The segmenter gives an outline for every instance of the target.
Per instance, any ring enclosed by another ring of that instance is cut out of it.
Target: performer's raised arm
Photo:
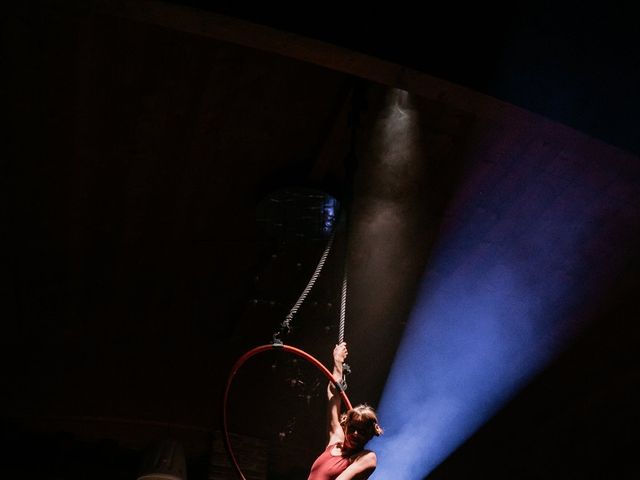
[[[379,425],[376,414],[373,408],[367,405],[360,405],[341,415],[341,397],[335,386],[330,383],[327,390],[328,398],[328,443],[323,453],[317,458],[312,467],[308,480],[366,480],[376,468],[377,460],[376,454],[372,451],[364,449],[365,445],[371,438],[382,434],[382,429]],[[343,364],[348,354],[346,343],[340,343],[333,349],[333,375],[336,381],[341,382],[343,375]]]
[[[344,439],[344,433],[340,423],[341,406],[342,400],[337,388],[330,382],[327,388],[328,400],[327,414],[328,436],[328,444],[342,442]],[[344,342],[335,346],[333,353],[333,369],[332,373],[336,381],[342,382],[343,378],[343,365],[348,355],[347,344]]]

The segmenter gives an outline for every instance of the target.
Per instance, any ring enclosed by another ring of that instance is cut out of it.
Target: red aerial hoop
[[[277,341],[272,344],[263,345],[250,350],[240,357],[233,367],[227,382],[224,394],[223,407],[223,418],[224,440],[227,450],[234,466],[239,476],[242,480],[246,480],[239,466],[231,445],[228,429],[227,414],[227,408],[228,396],[233,379],[237,372],[244,364],[248,360],[256,355],[266,351],[279,350],[291,353],[309,362],[321,371],[324,375],[337,389],[347,409],[350,410],[352,406],[340,382],[337,382],[329,370],[319,361],[314,357],[300,349],[280,343]]]

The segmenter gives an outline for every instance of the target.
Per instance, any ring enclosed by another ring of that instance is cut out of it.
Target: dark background
[[[521,140],[547,133],[544,117],[565,124],[545,149],[550,159],[587,141],[607,161],[626,164],[627,183],[637,190],[640,103],[637,11],[630,5],[528,2],[505,9],[461,4],[354,8],[323,5],[249,7],[237,2],[173,2],[290,31],[403,65],[537,113],[525,122],[508,108],[500,120],[429,97],[418,103],[432,149],[428,171],[419,170],[411,183],[383,189],[384,173],[372,162],[350,160],[349,116],[355,79],[339,71],[169,28],[101,12],[96,3],[43,1],[9,5],[3,16],[3,96],[8,127],[2,154],[2,239],[0,293],[2,326],[2,445],[4,466],[13,478],[134,478],[144,447],[164,436],[178,438],[185,446],[191,478],[206,478],[220,425],[221,395],[231,364],[245,350],[268,341],[306,283],[326,242],[302,221],[312,201],[299,188],[328,192],[355,206],[349,232],[340,229],[335,251],[301,314],[290,340],[327,362],[333,342],[343,259],[348,250],[353,278],[349,308],[354,374],[351,389],[355,401],[377,402],[419,280],[447,208],[468,166],[466,152],[507,140],[513,152]],[[432,475],[437,478],[632,478],[638,402],[638,254],[631,254],[613,284],[604,285],[602,306],[574,344]],[[321,432],[309,433],[321,420],[323,403],[312,376],[285,362],[272,382],[266,375],[272,364],[269,358],[250,371],[234,402],[236,431],[271,442],[272,478],[295,478],[322,440]],[[378,250],[366,216],[367,208],[386,195],[413,212],[389,237],[402,236],[395,248],[412,252],[410,261],[398,264],[393,248]],[[260,218],[260,205],[281,188],[297,199],[287,217],[296,241],[262,230],[275,217]],[[309,404],[295,391],[280,387],[293,378],[304,378],[313,394]],[[375,86],[358,135],[366,139],[368,114],[375,116]],[[384,338],[366,337],[370,322],[386,327]],[[368,265],[383,261],[386,277],[377,280]],[[385,297],[389,284],[398,286],[397,293]],[[280,431],[288,434],[285,444],[277,442]]]
[[[640,60],[636,47],[640,34],[636,20],[639,8],[632,2],[621,2],[611,5],[600,2],[519,2],[512,4],[457,2],[430,2],[418,7],[407,1],[384,6],[339,6],[323,5],[288,7],[261,6],[250,7],[240,2],[185,1],[180,3],[217,11],[343,46],[425,72],[521,106],[633,151],[638,152],[638,84],[640,72]]]

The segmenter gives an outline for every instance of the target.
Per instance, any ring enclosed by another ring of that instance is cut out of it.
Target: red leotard
[[[351,464],[350,459],[342,456],[334,456],[330,454],[336,444],[333,444],[328,446],[324,452],[317,458],[312,466],[308,480],[334,480]]]

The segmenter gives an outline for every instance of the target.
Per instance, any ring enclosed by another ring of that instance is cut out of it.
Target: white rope
[[[346,315],[347,288],[347,274],[346,265],[345,265],[343,277],[341,297],[340,310],[339,329],[338,340],[338,344],[344,342]]]
[[[335,228],[330,237],[316,268],[304,290],[282,323],[279,331],[273,335],[273,340],[274,344],[282,344],[282,340],[278,337],[284,333],[288,333],[291,329],[291,323],[295,314],[296,314],[311,290],[320,274],[332,247],[335,236]],[[341,291],[340,314],[339,323],[338,344],[344,342],[346,318],[347,284],[347,276],[346,259],[345,264]],[[347,387],[346,376],[351,373],[349,365],[344,362],[343,369],[342,388],[346,390]]]
[[[290,324],[294,316],[297,312],[313,287],[322,270],[332,246],[335,235],[335,229],[331,235],[316,268],[304,290],[286,317],[285,321],[281,324],[281,334],[285,329],[287,332],[291,329]]]
[[[339,329],[338,338],[338,344],[344,342],[346,318],[347,289],[347,268],[346,255],[345,257],[345,261],[342,285],[340,309]],[[351,373],[350,366],[345,362],[343,365],[343,373],[341,383],[343,390],[347,390],[347,375]]]

